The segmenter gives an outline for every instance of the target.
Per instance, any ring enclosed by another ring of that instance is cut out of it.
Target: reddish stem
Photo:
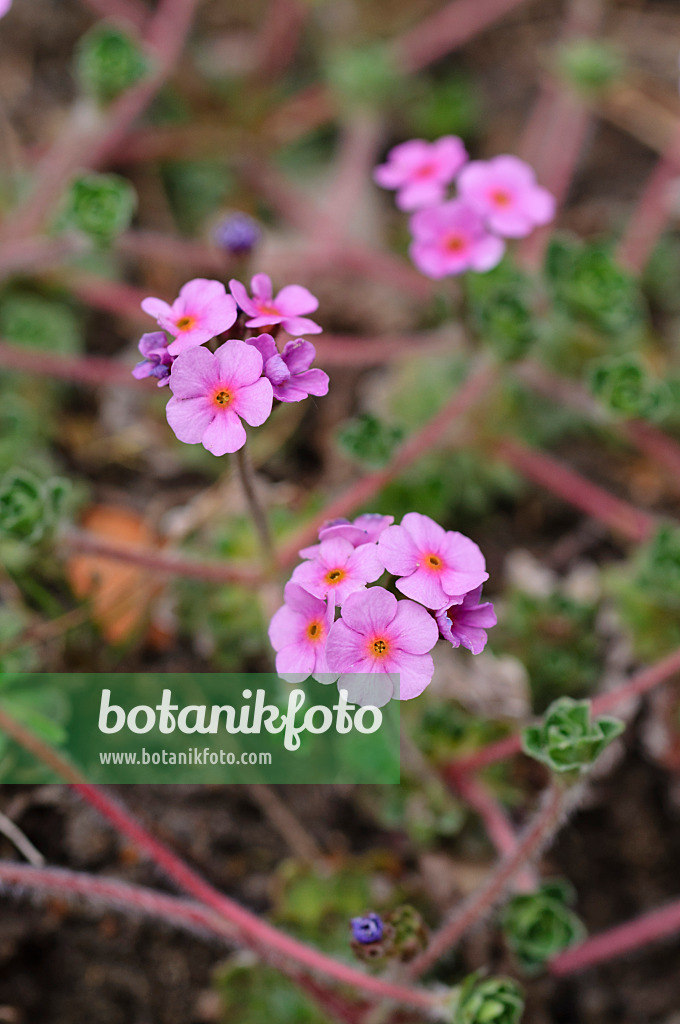
[[[49,867],[35,867],[13,862],[0,861],[0,887],[14,886],[19,890],[69,899],[83,899],[96,905],[101,909],[102,905],[130,914],[151,916],[180,929],[206,931],[223,941],[235,942],[234,931],[217,914],[198,903],[115,880]]]
[[[594,715],[610,713],[627,701],[641,696],[680,672],[680,648],[655,664],[638,672],[626,683],[613,690],[595,697],[592,703],[592,711]],[[507,759],[521,751],[521,737],[517,734],[483,747],[471,754],[454,759],[447,765],[445,770],[456,774],[476,771],[498,761]]]
[[[501,861],[478,890],[454,910],[453,914],[432,937],[426,950],[409,965],[407,972],[409,977],[416,978],[422,975],[461,940],[472,927],[480,923],[493,908],[503,895],[515,876],[525,867],[527,862],[536,857],[558,828],[564,812],[564,797],[562,791],[553,786],[544,796],[543,804],[524,834],[519,838],[512,851]]]
[[[636,446],[651,458],[659,465],[667,469],[676,485],[680,485],[680,444],[646,421],[638,420],[633,420],[621,425],[621,430]]]
[[[308,4],[295,0],[270,0],[257,45],[256,73],[259,80],[263,82],[271,82],[281,75],[295,55],[303,26],[310,9]]]
[[[365,475],[336,498],[332,500],[309,522],[285,544],[280,552],[280,564],[286,565],[297,557],[298,549],[316,539],[319,527],[327,520],[342,517],[363,505],[376,495],[385,485],[424,455],[428,450],[441,444],[447,433],[456,421],[466,415],[488,390],[495,377],[496,369],[481,361],[459,390],[422,428],[413,434],[384,469]]]
[[[613,928],[586,940],[579,945],[564,952],[550,962],[550,972],[554,975],[561,977],[576,973],[603,961],[607,961],[668,937],[676,935],[680,930],[680,900],[643,915],[631,921]]]
[[[58,200],[73,174],[82,166],[97,167],[116,151],[133,122],[146,108],[172,71],[180,53],[198,0],[162,0],[149,23],[146,44],[154,64],[152,73],[121,95],[99,119],[93,122],[92,111],[77,108],[68,128],[61,134],[38,166],[33,187],[25,201],[4,222],[0,236],[5,246],[36,234]]]
[[[480,779],[470,773],[457,770],[455,764],[449,764],[444,771],[445,780],[480,817],[492,842],[501,856],[509,856],[514,852],[518,841],[516,834],[504,810],[491,791]],[[529,867],[517,875],[517,887],[529,892],[536,888],[536,876],[534,871]]]
[[[143,31],[148,22],[151,11],[139,0],[83,0],[83,2],[102,18],[118,21],[127,21],[138,31]]]
[[[650,538],[656,527],[656,518],[607,492],[602,488],[592,483],[551,457],[517,441],[507,439],[498,442],[495,449],[497,454],[508,464],[534,482],[544,487],[561,498],[634,542],[640,542]]]
[[[171,551],[152,551],[135,545],[119,544],[106,540],[85,530],[71,530],[60,537],[59,546],[61,550],[66,549],[72,554],[85,554],[128,563],[158,575],[186,577],[213,583],[235,583],[250,587],[256,586],[264,580],[263,574],[252,566],[222,561],[207,562],[186,557]]]
[[[467,42],[521,5],[526,0],[454,0],[438,11],[424,19],[397,39],[393,45],[395,55],[401,69],[408,73],[418,72]]]
[[[646,184],[617,251],[618,258],[624,267],[635,273],[641,273],[648,261],[665,227],[671,212],[672,202],[671,188],[680,171],[680,125],[667,149],[650,176]]]
[[[141,382],[135,380],[131,374],[131,367],[123,363],[109,359],[94,356],[80,357],[57,355],[41,350],[31,349],[0,342],[0,365],[4,369],[14,370],[94,386],[138,387]]]
[[[381,980],[342,963],[278,930],[218,891],[168,848],[157,840],[120,804],[101,789],[88,783],[80,783],[72,786],[84,799],[99,811],[120,834],[125,836],[142,851],[179,887],[193,896],[231,924],[242,942],[268,959],[283,958],[287,963],[319,973],[340,983],[350,985],[370,997],[394,1000],[401,1004],[421,1009],[432,1009],[437,1003],[437,999],[426,991]]]

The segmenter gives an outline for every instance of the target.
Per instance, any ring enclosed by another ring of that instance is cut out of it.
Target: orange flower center
[[[190,330],[195,326],[196,320],[194,317],[189,316],[185,316],[180,318],[176,322],[176,326],[183,332]]]
[[[449,236],[446,240],[445,247],[449,252],[456,253],[462,252],[466,247],[464,239],[459,235],[455,234]]]
[[[311,640],[318,641],[322,638],[323,632],[323,624],[319,621],[312,621],[308,626],[306,631],[307,637]]]
[[[507,207],[511,205],[512,199],[509,193],[501,189],[499,189],[492,192],[491,197],[493,202],[498,206],[503,207]]]
[[[443,561],[438,555],[431,553],[426,556],[424,560],[426,567],[436,571],[442,570],[443,566]]]
[[[231,404],[233,397],[232,393],[225,389],[221,389],[214,395],[214,402],[219,406],[223,408]]]
[[[336,585],[342,581],[346,577],[346,572],[340,568],[335,568],[326,573],[325,580],[329,585]]]
[[[386,656],[388,652],[388,643],[382,638],[376,638],[370,643],[369,647],[374,656],[382,658]]]

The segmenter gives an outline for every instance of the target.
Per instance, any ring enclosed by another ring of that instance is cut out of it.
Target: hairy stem
[[[606,693],[601,694],[592,701],[592,711],[594,715],[610,713],[628,701],[640,697],[662,683],[680,673],[680,648],[653,665],[637,673],[626,683]],[[479,770],[489,765],[508,758],[521,751],[521,738],[519,733],[488,745],[471,754],[452,760],[445,770],[458,774]]]
[[[505,462],[534,482],[544,487],[561,498],[634,542],[640,542],[649,538],[655,530],[656,518],[620,499],[582,477],[577,473],[549,456],[515,440],[505,439],[498,442],[495,450]]]
[[[390,999],[401,1005],[428,1011],[439,1004],[436,996],[420,988],[383,981],[341,962],[286,934],[222,894],[169,848],[159,841],[120,803],[100,788],[85,781],[80,773],[56,751],[0,707],[0,729],[71,785],[75,791],[101,814],[114,828],[119,835],[124,836],[146,855],[175,884],[207,907],[230,927],[237,942],[246,946],[295,980],[299,971],[311,971],[339,983],[351,986],[371,999]]]
[[[670,217],[673,205],[672,186],[680,171],[680,125],[675,134],[665,153],[657,164],[646,184],[617,251],[618,258],[624,267],[635,273],[642,273]]]
[[[525,832],[519,839],[513,851],[501,860],[479,889],[460,905],[433,936],[426,950],[412,962],[408,969],[408,977],[418,978],[435,964],[437,960],[460,941],[468,931],[483,920],[501,898],[516,875],[526,867],[527,863],[536,857],[554,834],[561,822],[565,807],[564,792],[554,784],[544,795],[542,806]]]
[[[565,951],[550,962],[550,972],[554,975],[561,977],[576,973],[603,961],[607,961],[668,937],[677,935],[680,930],[680,899],[666,906],[643,915],[629,922],[615,927],[586,940],[579,945]]]

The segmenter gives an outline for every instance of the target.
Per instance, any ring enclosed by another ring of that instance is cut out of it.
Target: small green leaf
[[[609,743],[624,731],[624,723],[617,719],[604,717],[591,720],[591,701],[576,701],[568,697],[563,697],[554,702],[548,709],[542,723],[538,725],[530,726],[523,731],[522,740],[523,749],[526,754],[542,762],[556,772],[575,775],[587,771]]]

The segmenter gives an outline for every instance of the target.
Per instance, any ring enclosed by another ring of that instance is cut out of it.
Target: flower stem
[[[672,206],[672,185],[680,170],[680,125],[679,125],[666,151],[657,164],[647,182],[618,248],[617,255],[620,262],[629,270],[638,274],[642,272],[671,214]]]
[[[638,542],[646,540],[654,531],[656,523],[655,517],[612,495],[602,488],[592,483],[548,455],[512,439],[503,439],[496,444],[496,451],[505,462],[534,482],[544,487],[564,500],[633,541]]]
[[[634,698],[641,696],[680,672],[680,648],[659,661],[635,674],[628,682],[608,692],[599,695],[592,702],[592,715],[611,713],[619,706]],[[473,753],[453,760],[444,769],[457,775],[478,770],[517,754],[521,751],[521,739],[519,734],[515,734],[481,748]]]
[[[550,972],[554,975],[561,977],[573,974],[596,964],[625,954],[651,943],[676,934],[680,931],[680,899],[666,906],[641,916],[631,921],[603,932],[564,952],[550,962]]]
[[[64,757],[0,707],[0,729],[17,742],[68,783],[113,826],[117,833],[127,838],[138,848],[170,879],[180,888],[191,895],[221,919],[239,944],[246,946],[295,980],[301,970],[315,972],[335,982],[348,985],[373,999],[387,999],[408,1007],[429,1010],[438,1005],[437,996],[423,989],[389,982],[366,974],[284,933],[220,892],[202,878],[200,874],[146,830],[124,806],[99,787],[85,781],[80,773]]]
[[[395,55],[402,70],[408,73],[416,73],[470,40],[508,13],[521,5],[525,0],[452,0],[441,9],[424,19],[397,39],[394,45]]]
[[[250,513],[252,521],[259,539],[262,561],[268,571],[273,572],[277,565],[275,549],[265,509],[260,500],[257,493],[254,468],[246,445],[236,452],[236,463],[244,494]]]
[[[418,978],[435,964],[439,958],[459,942],[468,931],[483,920],[501,898],[516,875],[526,867],[528,861],[536,857],[554,834],[561,822],[565,808],[564,791],[554,784],[544,795],[541,807],[525,832],[518,840],[514,850],[501,860],[479,889],[453,911],[452,915],[433,936],[426,950],[412,962],[408,970],[408,977]]]

